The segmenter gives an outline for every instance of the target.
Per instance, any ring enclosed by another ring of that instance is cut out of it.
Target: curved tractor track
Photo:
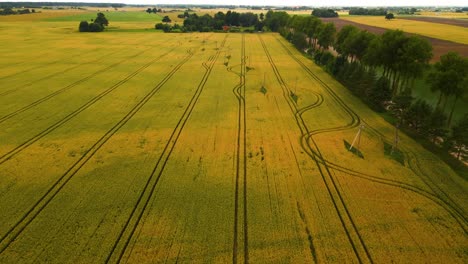
[[[0,239],[0,254],[8,248],[8,247],[23,231],[35,218],[50,202],[73,177],[108,140],[135,115],[161,88],[194,54],[193,52],[189,50],[187,56],[181,61],[148,93],[117,123],[109,130],[70,167],[34,204]],[[154,62],[170,53],[170,51],[166,53],[148,63],[129,76],[134,76],[142,70],[148,67]],[[132,77],[125,79],[119,83],[121,84]],[[109,89],[115,89],[115,85]],[[41,136],[42,138],[45,134]]]
[[[365,243],[362,238],[338,188],[336,182],[327,166],[322,167],[316,156],[311,157],[314,161],[319,171],[330,198],[333,204],[346,235],[359,264],[364,262],[373,263],[373,260],[369,252]],[[269,62],[280,85],[283,91],[283,95],[295,119],[302,136],[310,134],[310,131],[305,121],[303,120],[301,115],[295,115],[298,111],[296,102],[289,96],[290,91],[280,74],[261,36],[259,34],[259,38]],[[359,117],[354,116],[352,111],[347,111],[351,116],[353,121],[347,126],[357,126],[359,122]]]
[[[193,110],[197,103],[200,96],[203,91],[214,66],[221,52],[219,48],[215,55],[210,57],[207,62],[203,64],[206,70],[195,92],[181,117],[180,118],[169,139],[155,165],[135,205],[126,222],[123,226],[111,249],[106,258],[106,263],[118,263],[122,262],[123,258],[139,224],[143,223],[142,220],[144,214],[148,206],[154,195],[155,190],[173,150],[177,143],[178,139],[191,115]],[[221,48],[223,48],[226,42],[228,35],[226,36],[221,44]]]
[[[243,235],[243,255],[244,263],[248,263],[249,259],[248,248],[248,229],[247,206],[247,147],[246,143],[247,135],[246,108],[246,98],[245,94],[246,78],[246,61],[247,59],[245,51],[245,35],[242,33],[241,55],[240,72],[238,73],[232,70],[234,66],[227,68],[228,71],[238,76],[239,78],[239,84],[234,87],[232,91],[236,98],[238,103],[237,135],[235,163],[236,165],[234,213],[233,242],[233,252],[232,259],[233,263],[238,263],[239,247],[239,229],[241,218],[239,211],[240,197],[239,193],[242,192],[243,214],[243,221],[242,225]]]
[[[318,158],[320,163],[342,172],[378,183],[401,188],[415,193],[427,198],[447,211],[457,222],[466,234],[468,229],[468,220],[463,209],[455,202],[441,189],[434,183],[429,183],[430,180],[424,180],[422,175],[423,173],[412,166],[409,168],[434,192],[432,193],[413,185],[398,181],[386,179],[350,169],[328,161],[323,158],[321,154],[314,151],[309,142],[314,140],[311,137],[316,134],[340,130],[339,128],[334,128],[328,129],[315,130],[302,137],[301,144],[308,155],[313,156]],[[334,99],[346,112],[351,113],[361,120],[357,114],[345,104],[339,96],[325,83],[316,76],[303,62],[296,58],[286,46],[278,39],[277,39],[292,59],[294,59],[309,75],[319,82]],[[385,136],[364,121],[362,122],[384,141],[391,142]],[[406,151],[407,153],[411,153],[415,161],[418,162],[413,152]],[[429,179],[431,178],[425,175],[423,176]]]

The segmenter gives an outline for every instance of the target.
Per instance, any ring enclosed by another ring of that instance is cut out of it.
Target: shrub
[[[86,21],[81,21],[79,25],[79,32],[88,32],[89,30],[89,23]]]

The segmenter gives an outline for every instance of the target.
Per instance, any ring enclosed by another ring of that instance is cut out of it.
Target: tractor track
[[[10,75],[0,77],[0,80],[3,80],[18,75],[35,70],[36,69],[43,68],[44,66],[48,66],[56,64],[65,60],[61,59],[59,60],[54,61],[46,63],[45,63],[39,66],[35,66],[28,69],[22,70],[18,72],[10,74]],[[103,48],[96,48],[86,53],[88,53],[103,50]],[[32,60],[44,56],[44,54],[31,59],[29,60]],[[121,51],[119,50],[115,52],[112,52],[106,56],[116,53]],[[22,64],[27,62],[20,62],[13,65],[17,65]],[[88,63],[83,63],[79,65],[87,64],[92,62],[86,62]],[[41,79],[34,81],[36,82],[40,80],[42,80],[45,78],[41,78]],[[1,94],[0,92],[0,96],[4,95],[3,91]],[[80,54],[76,54],[71,57],[74,57]],[[150,47],[155,47],[151,45]],[[5,91],[9,93],[11,92]],[[8,67],[11,66],[10,64]]]
[[[239,224],[240,220],[239,213],[239,203],[240,181],[242,177],[242,183],[243,217],[243,241],[244,263],[248,263],[249,258],[248,251],[248,230],[247,207],[247,149],[246,140],[247,136],[246,121],[246,99],[245,95],[246,75],[246,60],[247,58],[245,54],[245,35],[242,33],[241,56],[240,73],[233,72],[231,67],[226,70],[239,76],[239,84],[234,87],[232,91],[236,98],[238,103],[237,137],[236,148],[236,163],[235,192],[234,197],[235,201],[234,206],[233,246],[233,252],[232,259],[233,263],[238,263],[239,233]]]
[[[190,117],[197,102],[206,84],[214,66],[221,52],[219,49],[214,56],[210,56],[207,63],[202,64],[206,70],[195,92],[173,131],[169,139],[155,165],[141,193],[126,222],[122,228],[118,236],[106,258],[105,263],[120,263],[124,255],[135,232],[141,221],[149,203],[152,199],[157,185],[159,181],[174,148],[175,148],[177,141]],[[226,36],[221,44],[221,49],[225,45],[228,35]]]
[[[325,186],[333,204],[346,235],[354,253],[359,263],[365,262],[364,258],[366,258],[367,262],[374,263],[368,250],[346,205],[338,187],[328,167],[325,164],[325,172],[316,156],[310,157],[314,160],[319,171]],[[289,97],[290,91],[280,74],[261,36],[258,35],[266,55],[278,81],[283,91],[283,95],[295,119],[302,136],[309,134],[310,131],[306,123],[302,118],[301,114],[297,115],[298,111],[296,102]],[[345,112],[347,112],[352,119],[351,123],[344,127],[350,127],[357,126],[360,121],[359,117],[351,110]],[[343,207],[345,214],[343,215],[339,207]],[[350,228],[348,227],[346,222],[349,222]],[[329,180],[327,181],[326,173],[328,176]],[[357,237],[357,241],[352,237]],[[323,83],[320,80],[319,83]],[[331,185],[328,181],[331,181]]]
[[[55,91],[50,94],[39,99],[17,110],[5,115],[2,117],[0,117],[0,124],[13,117],[42,103],[66,91],[92,78],[119,65],[125,62],[130,58],[139,56],[147,51],[153,48],[149,48],[127,57],[122,60],[118,62],[98,70],[95,72],[60,89]],[[102,59],[115,53],[108,54],[95,61],[98,61]],[[87,63],[92,63],[91,61]]]
[[[175,47],[170,50],[147,63],[142,66],[132,73],[128,75],[123,79],[116,83],[99,94],[60,120],[21,144],[1,156],[0,157],[0,165],[4,163],[34,143],[50,133],[64,124],[73,118],[77,115],[96,103],[105,96],[124,84],[138,74],[153,64],[157,61],[169,54],[178,47]]]
[[[409,151],[405,151],[412,154],[417,167],[411,166],[411,162],[409,168],[423,181],[426,186],[434,192],[432,193],[413,185],[394,180],[386,179],[353,170],[328,161],[322,157],[321,153],[316,153],[310,146],[309,140],[313,140],[311,136],[320,133],[343,130],[339,128],[331,128],[311,131],[308,135],[302,137],[301,144],[305,149],[309,156],[317,157],[324,166],[329,166],[337,170],[348,174],[354,176],[366,179],[375,182],[401,188],[421,195],[434,202],[448,212],[460,226],[466,234],[468,229],[468,220],[462,208],[448,196],[448,194],[441,189],[434,183],[430,183],[422,177],[429,178],[420,170],[417,159],[415,154]],[[351,113],[359,118],[359,116],[343,102],[341,98],[325,83],[316,76],[303,62],[296,58],[284,44],[278,39],[277,39],[292,59],[294,59],[308,74],[320,83],[346,112]],[[364,121],[361,121],[384,141],[389,141],[384,135]],[[445,196],[445,200],[442,196]],[[316,149],[320,152],[318,148]]]
[[[36,80],[30,82],[22,86],[7,90],[1,93],[0,92],[0,96],[4,96],[15,92],[31,86],[37,83],[38,82],[52,78],[59,75],[70,71],[84,66],[85,65],[90,64],[101,61],[103,59],[109,56],[111,56],[119,52],[120,51],[115,51],[100,57],[94,60],[81,63],[71,67],[62,70],[45,76]]]
[[[117,123],[109,130],[90,148],[86,151],[84,155],[71,166],[42,196],[0,239],[0,254],[6,250],[9,246],[24,230],[35,218],[53,199],[60,191],[73,177],[115,133],[131,119],[153,96],[179,69],[184,64],[193,56],[192,52],[188,50],[188,55],[180,62],[144,97]],[[173,49],[155,59],[141,67],[140,69],[130,75],[132,77],[146,68],[156,61],[170,53],[174,48]],[[124,80],[130,79],[129,77]]]
[[[36,80],[30,82],[22,86],[1,92],[0,96],[4,96],[25,88],[29,87],[36,83],[59,75],[75,69],[83,66],[84,65],[100,61],[102,59],[117,53],[120,51],[114,51],[107,54],[105,55],[93,60],[87,62],[81,63],[76,65],[62,70],[45,76]],[[59,63],[59,62],[63,62],[63,60],[59,60],[39,66],[14,74],[13,75],[0,78],[0,80],[10,77],[25,73],[39,68],[43,68],[46,66],[48,66]]]

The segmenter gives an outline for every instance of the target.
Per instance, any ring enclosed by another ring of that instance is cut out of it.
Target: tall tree
[[[354,34],[351,35],[346,39],[345,48],[348,54],[352,56],[353,60],[356,59],[359,61],[361,61],[365,54],[370,44],[375,37],[375,35],[364,30],[363,31],[359,31]]]
[[[431,90],[434,92],[439,92],[439,99],[436,107],[445,110],[445,104],[441,107],[442,98],[445,97],[445,103],[450,96],[454,97],[452,107],[449,116],[447,126],[450,126],[457,101],[467,93],[468,85],[468,59],[461,57],[457,52],[449,52],[446,54],[441,56],[441,60],[434,65],[434,70],[429,75],[427,79],[431,86]]]
[[[411,90],[415,79],[423,74],[424,70],[428,67],[430,59],[432,58],[432,46],[427,40],[417,36],[409,36],[405,42],[399,54],[397,65],[397,69],[401,76],[399,85],[397,84],[399,88],[398,92],[402,92],[403,89],[407,89]]]
[[[94,23],[96,23],[100,25],[101,27],[108,26],[109,23],[107,19],[103,13],[99,12],[97,15],[97,17],[94,21]]]
[[[318,36],[318,43],[322,48],[326,50],[334,41],[334,37],[336,32],[336,28],[334,24],[332,23],[324,23],[326,24],[322,24],[319,35]]]
[[[345,57],[349,57],[349,52],[348,52],[346,43],[347,43],[349,38],[360,31],[359,30],[358,28],[352,25],[346,25],[337,33],[334,46],[335,50],[340,54]]]

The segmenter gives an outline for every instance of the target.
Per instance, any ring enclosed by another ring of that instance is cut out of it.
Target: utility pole
[[[357,149],[359,149],[360,145],[361,133],[364,128],[364,125],[361,125],[359,128],[359,129],[349,149],[349,151],[351,151],[356,141],[357,140],[358,140]]]

